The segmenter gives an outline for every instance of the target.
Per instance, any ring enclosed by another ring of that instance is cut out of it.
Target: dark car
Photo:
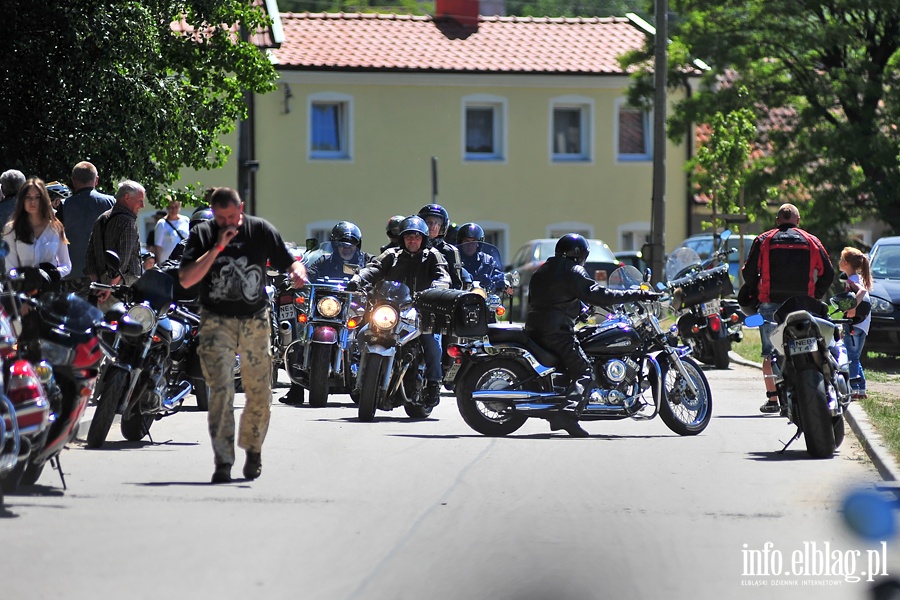
[[[874,288],[870,291],[872,321],[864,347],[866,351],[877,352],[892,355],[900,355],[900,237],[884,237],[876,241],[869,254]]]
[[[643,274],[648,267],[647,263],[644,259],[641,251],[621,251],[615,253],[615,258],[624,266],[630,265],[635,267]]]
[[[536,270],[550,257],[554,256],[557,239],[544,238],[532,240],[523,245],[515,254],[511,264],[507,269],[518,272],[520,280],[514,292],[511,315],[512,319],[524,321],[527,313],[528,290],[531,277]],[[589,255],[584,267],[593,278],[604,285],[610,273],[620,266],[620,262],[604,242],[597,239],[589,239]]]
[[[727,241],[726,245],[730,248],[734,248],[736,252],[731,252],[728,257],[729,265],[729,273],[735,290],[738,290],[740,285],[739,278],[740,271],[749,254],[752,243],[756,236],[744,234],[744,238],[743,259],[740,259],[740,245],[741,241],[740,236],[732,235]],[[697,234],[688,238],[675,248],[686,247],[691,248],[697,252],[701,260],[706,260],[712,252],[714,247],[713,234]]]

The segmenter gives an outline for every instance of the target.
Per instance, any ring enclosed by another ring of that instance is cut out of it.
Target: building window
[[[650,226],[649,222],[634,222],[622,224],[618,227],[619,243],[619,250],[624,251],[641,251],[644,245],[650,242]]]
[[[310,97],[309,106],[310,121],[309,126],[309,159],[326,160],[343,160],[351,158],[352,125],[352,102],[350,97],[342,95],[330,94],[318,94]]]
[[[616,141],[617,160],[624,161],[647,161],[652,160],[651,113],[652,112],[628,106],[624,101],[617,102]]]
[[[463,159],[467,161],[492,160],[490,161],[505,160],[506,135],[505,131],[506,109],[506,102],[505,98],[487,95],[476,95],[463,98]]]
[[[551,157],[554,162],[565,161],[590,161],[592,157],[592,134],[591,117],[593,110],[593,104],[590,99],[579,97],[562,97],[551,100],[551,114],[550,135]]]
[[[593,238],[594,234],[594,229],[592,225],[586,223],[576,222],[560,222],[546,225],[546,238],[559,238],[569,233],[574,233],[579,234],[588,239]]]

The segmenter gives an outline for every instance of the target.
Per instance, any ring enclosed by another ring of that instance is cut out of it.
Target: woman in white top
[[[58,269],[59,277],[63,277],[70,273],[72,267],[68,249],[68,243],[62,223],[55,216],[45,183],[40,178],[29,178],[19,191],[16,207],[12,217],[3,229],[3,239],[9,246],[10,251],[6,259],[7,269],[26,267],[38,267],[43,264],[49,264]]]

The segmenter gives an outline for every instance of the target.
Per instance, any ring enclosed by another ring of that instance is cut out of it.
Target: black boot
[[[440,389],[441,383],[437,381],[427,381],[423,395],[424,405],[428,408],[436,407],[440,401]]]
[[[305,389],[298,384],[292,382],[289,391],[278,400],[282,403],[292,405],[300,405],[304,403]]]
[[[551,431],[565,430],[571,437],[582,438],[589,437],[589,433],[581,427],[575,415],[561,410],[560,412],[551,416],[549,420]]]

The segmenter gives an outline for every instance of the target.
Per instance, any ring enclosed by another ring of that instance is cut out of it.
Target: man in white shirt
[[[171,201],[167,207],[167,214],[157,222],[154,232],[154,245],[152,249],[156,257],[156,264],[163,264],[177,244],[188,237],[189,231],[189,218],[179,214],[181,203],[177,201]]]

